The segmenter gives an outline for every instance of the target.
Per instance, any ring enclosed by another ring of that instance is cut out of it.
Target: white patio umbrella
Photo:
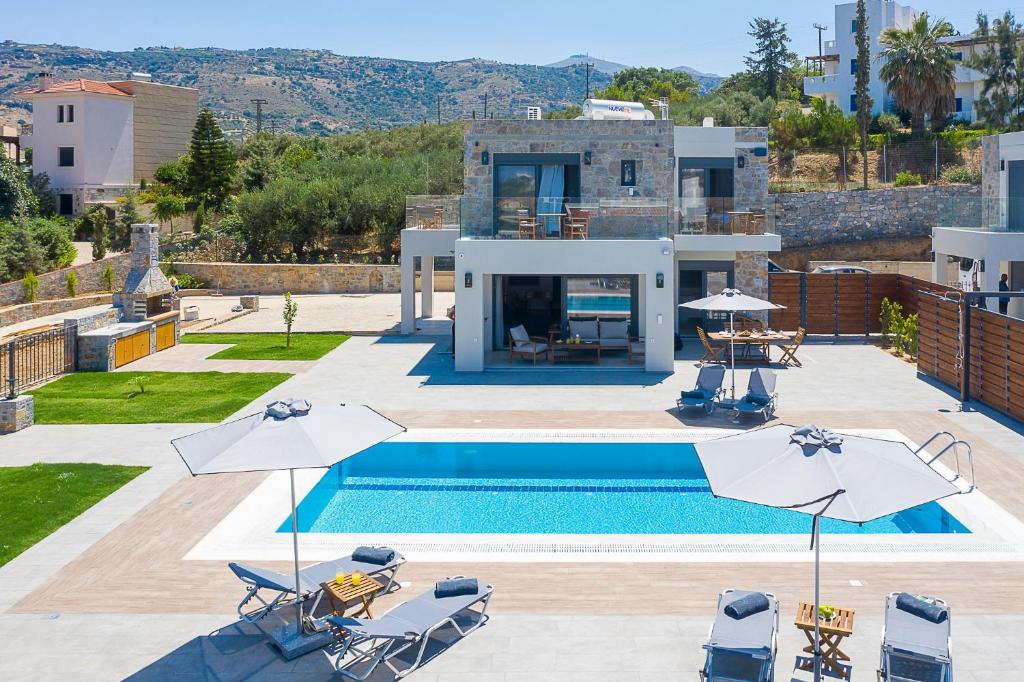
[[[735,336],[734,321],[734,313],[739,312],[756,312],[784,308],[784,306],[743,294],[739,290],[726,288],[719,294],[680,304],[681,307],[708,312],[728,312],[730,323],[730,353],[732,381],[731,398],[735,400],[735,369],[734,340]]]
[[[327,468],[405,431],[403,427],[364,405],[322,404],[314,408],[307,400],[287,399],[269,404],[266,410],[170,441],[194,476],[209,474],[285,470],[289,470],[291,489],[291,518],[296,595],[300,586],[299,569],[297,511],[294,469]],[[282,650],[291,645],[285,641],[300,639],[303,634],[302,601],[296,599],[297,618],[294,632],[287,625],[275,638]]]
[[[903,442],[836,433],[811,425],[798,428],[781,424],[697,444],[695,448],[714,496],[796,511],[812,516],[812,547],[815,552],[815,615],[820,604],[820,517],[859,523],[864,523],[965,491],[923,460]],[[814,657],[815,681],[820,680],[821,655],[819,624],[815,618]]]

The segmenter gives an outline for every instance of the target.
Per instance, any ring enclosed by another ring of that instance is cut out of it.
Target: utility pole
[[[250,101],[256,105],[256,131],[258,135],[262,130],[262,106],[269,101],[265,99],[255,98],[250,100]]]
[[[585,99],[590,99],[590,71],[594,66],[594,64],[589,62],[585,62],[586,74]]]
[[[824,75],[823,64],[823,58],[822,49],[823,51],[822,35],[823,31],[829,30],[827,26],[818,23],[814,23],[813,26],[818,32],[818,43],[819,47],[818,54],[818,68],[819,72],[818,75]]]
[[[437,125],[441,125],[441,95],[437,93],[436,100]]]
[[[483,96],[483,118],[485,121],[488,117],[488,95],[486,92]]]

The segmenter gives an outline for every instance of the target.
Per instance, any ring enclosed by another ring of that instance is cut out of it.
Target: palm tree
[[[899,107],[911,113],[912,133],[923,131],[925,114],[931,114],[933,130],[938,130],[954,107],[955,77],[950,48],[940,39],[954,34],[951,24],[942,19],[930,23],[927,13],[922,13],[907,30],[890,27],[880,35],[879,43],[882,47],[876,58],[883,62],[879,75]]]

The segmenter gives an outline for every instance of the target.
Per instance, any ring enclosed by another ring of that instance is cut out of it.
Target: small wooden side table
[[[328,581],[321,584],[324,593],[327,597],[332,614],[343,617],[350,604],[361,603],[363,607],[349,616],[358,617],[365,614],[369,618],[373,618],[371,607],[377,593],[382,589],[383,585],[365,574],[358,573],[361,577],[359,585],[353,585],[352,580],[353,574],[347,574],[341,584],[335,580]]]
[[[844,679],[848,679],[848,671],[842,666],[841,661],[850,661],[850,657],[839,648],[842,640],[853,634],[855,610],[836,607],[834,617],[830,620],[819,619],[819,629],[821,641],[822,664]],[[800,602],[795,619],[795,626],[803,631],[809,643],[802,651],[814,655],[815,608],[813,603]],[[813,670],[813,657],[809,663],[800,667],[804,670]]]

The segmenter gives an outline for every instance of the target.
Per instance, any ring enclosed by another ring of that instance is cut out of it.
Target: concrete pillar
[[[434,286],[433,282],[434,268],[434,257],[425,255],[421,257],[421,313],[424,318],[430,318],[434,316],[433,307],[433,300]]]
[[[656,269],[640,276],[639,285],[646,295],[646,301],[644,307],[645,329],[645,370],[651,372],[672,372],[674,361],[674,344],[675,320],[673,276],[671,270],[674,264],[673,258],[667,254],[658,260]],[[664,275],[662,288],[657,287],[657,273]]]
[[[985,261],[985,271],[980,273],[980,287],[982,291],[992,292],[997,291],[1001,272],[1001,262],[997,259],[988,257]],[[985,307],[991,311],[998,312],[998,297],[987,297],[985,303]]]
[[[410,254],[403,253],[400,276],[401,306],[401,333],[406,334],[414,334],[416,329],[415,292],[415,258]]]
[[[932,265],[932,282],[943,285],[948,284],[948,255],[936,252],[934,255],[934,261]]]
[[[484,303],[484,273],[472,272],[472,286],[467,289],[465,279],[466,269],[463,260],[457,260],[455,285],[456,305],[455,344],[456,348],[455,369],[460,372],[478,372],[484,369],[485,324]]]

